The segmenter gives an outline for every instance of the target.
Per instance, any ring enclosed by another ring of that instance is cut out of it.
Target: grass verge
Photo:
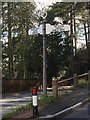
[[[3,115],[2,119],[0,120],[8,120],[14,116],[19,114],[20,113],[26,111],[24,110],[28,110],[31,109],[32,105],[31,101],[30,103],[26,104],[28,105],[20,106],[15,108],[11,108],[11,111],[6,113],[7,114]]]

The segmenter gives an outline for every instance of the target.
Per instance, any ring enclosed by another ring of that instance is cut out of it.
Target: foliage
[[[88,56],[87,49],[86,48],[83,48],[79,49],[77,54],[78,66],[78,71],[79,69],[78,74],[86,73],[85,72],[87,71],[88,67]]]
[[[49,10],[47,10],[48,15],[47,16],[47,20],[46,18],[47,22],[51,22],[49,23],[54,24],[54,21],[53,21],[55,17],[59,17],[64,21],[66,21],[66,23],[69,23],[70,17],[71,7],[72,9],[71,5],[72,7],[73,5],[73,15],[75,10],[76,17],[77,16],[83,16],[81,17],[87,19],[88,15],[87,13],[89,12],[86,10],[87,3],[85,1],[84,3],[82,2],[80,3],[78,2],[74,4],[74,2],[58,2],[56,3],[52,4],[54,5],[49,6]]]
[[[64,2],[59,2],[52,4],[54,5],[49,6],[49,9],[47,11],[48,14],[46,19],[47,21],[48,22],[52,24],[56,24],[54,25],[59,24],[53,20],[55,19],[53,18],[58,17],[59,19],[58,21],[63,24],[69,24],[70,26],[70,35],[71,33],[73,37],[71,37],[71,41],[72,51],[74,51],[76,52],[71,54],[73,55],[70,57],[70,63],[68,65],[68,69],[69,69],[66,74],[71,77],[73,73],[73,72],[77,72],[78,75],[80,73],[80,69],[82,74],[82,66],[86,67],[85,68],[84,72],[85,70],[86,72],[88,67],[87,63],[87,59],[84,57],[83,57],[84,59],[82,60],[80,59],[83,65],[79,65],[79,67],[77,63],[81,62],[79,60],[78,62],[79,55],[80,54],[84,54],[82,52],[82,50],[80,50],[78,51],[77,48],[77,39],[79,40],[78,36],[78,32],[77,30],[79,26],[84,24],[87,20],[89,17],[88,10],[86,9],[87,3],[88,2],[83,2],[85,3],[81,2],[82,3],[77,2],[76,3],[72,2],[66,2],[62,1]],[[85,57],[86,55],[88,53],[85,53]],[[75,43],[76,45],[72,44]],[[78,55],[78,52],[80,53]],[[74,65],[74,69],[73,67]],[[75,60],[72,60],[73,59]]]
[[[30,76],[29,77],[37,78],[38,80],[38,78],[41,79],[42,77],[42,63],[43,59],[42,56],[43,58],[42,51],[43,51],[42,48],[43,44],[42,46],[42,37],[43,36],[39,35],[34,37],[32,36],[29,43],[28,45],[27,43],[27,47],[25,51],[25,58],[26,64],[25,62],[26,68],[26,69],[29,73]]]
[[[70,51],[71,47],[70,42],[70,38],[63,37],[63,34],[61,33],[55,32],[57,33],[51,33],[51,34],[46,36],[46,54],[47,60],[46,58],[47,69],[46,67],[47,71],[47,78],[49,83],[50,81],[51,80],[53,76],[59,76],[59,71],[64,69],[66,66],[66,69],[68,64],[70,53],[71,55]],[[32,37],[30,41],[31,41],[27,50],[26,49],[25,58],[27,62],[26,63],[26,68],[32,77],[36,77],[37,78],[42,79],[42,67],[43,55],[42,51],[43,51],[42,49],[43,45],[42,41],[43,39],[41,35],[37,35],[39,36]]]
[[[87,83],[88,82],[84,79],[80,79],[79,81],[78,79],[78,87],[84,87]]]
[[[68,37],[64,37],[65,34],[57,32],[56,33],[52,33],[52,34],[48,36],[46,41],[47,43],[47,75],[48,79],[52,79],[52,77],[60,76],[59,73],[61,71],[67,69],[70,55],[71,55],[71,47],[70,38]]]
[[[50,95],[42,95],[39,100],[40,101],[38,101],[40,105],[44,105],[48,103],[54,102],[55,101],[55,97],[54,97]]]
[[[33,25],[33,23],[36,19],[34,14],[35,6],[35,5],[31,3],[27,3],[23,2],[22,3],[18,2],[6,2],[2,3],[2,18],[3,22],[2,27],[2,39],[4,39],[6,36],[6,42],[3,40],[3,76],[6,77],[16,77],[20,76],[21,78],[25,77],[25,69],[24,56],[25,46],[26,48],[25,43],[28,42],[28,38],[27,40],[28,35],[28,31]]]

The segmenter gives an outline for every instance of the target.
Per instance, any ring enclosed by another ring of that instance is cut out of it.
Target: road
[[[76,120],[79,120],[83,118],[83,120],[90,118],[90,103],[87,103],[86,105],[83,106],[84,106],[76,110],[76,111],[73,112],[73,113],[68,114],[65,118],[61,119],[60,120],[75,120],[76,119]],[[59,120],[59,119],[58,120]]]
[[[11,111],[12,111],[12,109],[17,107],[20,106],[25,105],[30,102],[32,98],[32,94],[29,92],[23,92],[19,93],[15,93],[9,94],[4,94],[2,95],[2,99],[0,99],[0,106],[2,109],[2,114],[3,116],[6,112]],[[43,92],[39,92],[39,97],[42,93]]]

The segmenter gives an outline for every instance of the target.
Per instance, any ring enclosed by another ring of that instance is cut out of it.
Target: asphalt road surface
[[[76,120],[80,120],[80,119],[82,120],[83,119],[83,120],[86,120],[87,119],[87,120],[90,120],[90,103],[88,103],[82,107],[76,110],[75,112],[69,114],[65,118],[61,119],[60,120],[75,120],[76,119]],[[58,120],[59,120],[59,119]]]

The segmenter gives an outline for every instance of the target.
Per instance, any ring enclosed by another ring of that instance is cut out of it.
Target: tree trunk
[[[74,31],[75,37],[74,35],[75,45],[75,54],[76,56],[77,48],[77,41],[76,30],[76,26],[75,13],[75,9],[74,12]]]
[[[75,64],[75,73],[77,73],[77,66],[78,68],[77,63],[77,40],[76,29],[76,25],[75,12],[75,8],[74,10],[74,22],[73,20],[74,24],[74,49],[75,61],[74,60]]]
[[[90,70],[90,1],[89,3],[89,12],[88,10],[89,15],[88,26],[88,70]]]
[[[87,39],[88,41],[87,36],[86,25],[86,23],[84,23],[84,27],[85,35],[86,46],[88,49]]]
[[[12,43],[11,30],[11,25],[10,12],[10,3],[8,1],[8,22],[7,20],[8,26],[8,43],[9,57],[9,75],[10,77],[14,77],[14,73],[13,62],[13,56]]]
[[[71,38],[71,63],[70,63],[72,67],[72,69],[71,67],[72,71],[71,75],[73,76],[74,72],[74,60],[73,47],[73,12],[72,8],[73,10],[73,5],[71,5],[70,20],[70,28],[71,32],[70,30]]]

